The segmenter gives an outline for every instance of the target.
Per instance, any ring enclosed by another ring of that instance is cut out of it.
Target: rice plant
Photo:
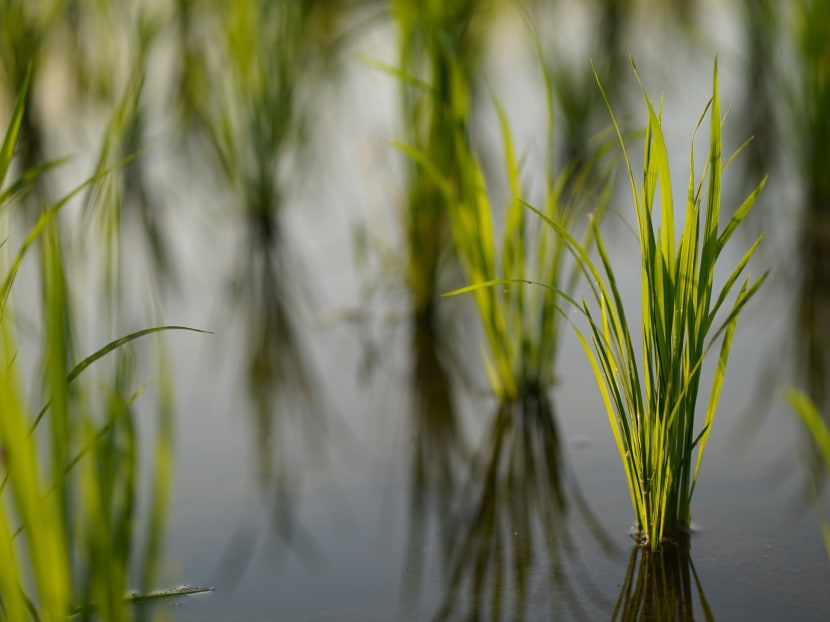
[[[402,112],[405,129],[405,143],[423,152],[438,169],[451,176],[457,165],[455,131],[466,126],[470,116],[479,74],[486,24],[493,0],[463,0],[455,2],[408,0],[391,0],[391,11],[399,31],[399,68],[386,68],[400,79]],[[406,279],[416,320],[432,323],[441,265],[453,255],[447,201],[434,177],[411,161],[407,172],[404,229],[407,246]]]
[[[661,125],[662,109],[656,111],[643,86],[642,90],[648,114],[646,129],[642,184],[638,184],[614,110],[608,105],[626,162],[635,206],[642,263],[642,349],[636,347],[612,263],[595,224],[594,228],[601,265],[601,271],[565,229],[538,212],[565,240],[580,259],[590,285],[593,307],[585,300],[574,304],[582,310],[590,325],[589,337],[576,330],[592,365],[626,475],[641,541],[655,551],[663,539],[690,526],[690,505],[725,376],[727,362],[739,314],[765,280],[767,272],[754,281],[746,275],[729,309],[724,305],[762,239],[758,237],[718,290],[715,284],[715,266],[732,234],[751,210],[764,184],[763,180],[723,226],[720,219],[722,174],[732,159],[722,160],[721,119],[717,67],[715,62],[712,97],[707,107],[710,118],[709,153],[699,181],[695,176],[694,143],[691,151],[685,217],[679,239],[676,235],[676,220],[667,148]],[[705,355],[720,342],[720,347],[702,427],[694,427]],[[697,122],[696,131],[706,114],[706,109]]]
[[[452,291],[450,295],[472,291],[486,342],[485,367],[493,393],[503,400],[544,395],[554,380],[554,367],[561,336],[561,318],[557,310],[560,300],[559,296],[526,289],[514,284],[531,280],[545,284],[549,291],[571,291],[580,270],[568,264],[566,245],[556,232],[528,219],[520,164],[506,112],[496,100],[495,105],[501,132],[504,154],[504,168],[509,198],[503,212],[503,230],[498,241],[497,214],[479,158],[470,145],[464,127],[458,123],[453,132],[455,163],[450,175],[424,151],[405,145],[399,147],[436,179],[448,208],[455,247],[466,278],[475,285]],[[542,63],[547,109],[545,180],[543,215],[566,231],[573,229],[590,199],[595,201],[597,220],[603,215],[610,184],[598,182],[597,174],[603,151],[597,148],[590,161],[575,169],[565,165],[557,175],[554,163],[554,94],[553,79],[548,67]],[[583,245],[590,248],[593,231],[586,227]],[[585,179],[600,186],[590,194],[584,189]]]
[[[720,220],[722,174],[733,158],[723,161],[721,147],[721,117],[716,63],[712,98],[698,121],[695,134],[709,110],[710,132],[708,159],[699,180],[695,176],[694,143],[692,147],[684,226],[677,240],[675,233],[675,214],[667,148],[661,126],[662,109],[656,110],[642,86],[648,119],[646,127],[642,186],[637,183],[619,123],[599,81],[625,160],[635,205],[642,264],[642,350],[636,349],[614,270],[595,219],[590,229],[600,257],[601,270],[592,260],[584,244],[580,244],[562,223],[534,206],[527,205],[553,229],[577,259],[590,288],[594,309],[584,297],[580,304],[554,283],[534,282],[553,294],[550,298],[568,301],[586,316],[590,329],[587,336],[573,324],[592,366],[625,471],[641,542],[656,551],[664,538],[689,528],[690,505],[725,375],[731,345],[740,312],[763,284],[767,273],[754,281],[747,275],[729,309],[723,307],[764,236],[760,236],[745,253],[718,291],[715,285],[715,266],[729,239],[753,207],[765,180],[746,198],[723,227]],[[695,417],[704,357],[720,342],[720,348],[702,428],[695,430]],[[493,288],[530,281],[521,275],[507,273],[505,279],[489,279],[480,273],[471,285],[452,293],[471,291],[492,308]],[[560,305],[552,305],[551,313],[565,314]]]
[[[158,415],[151,478],[152,490],[145,497],[148,514],[139,513],[140,463],[134,404],[144,387],[132,385],[132,360],[123,346],[147,334],[183,327],[164,326],[135,332],[111,342],[78,362],[71,298],[71,281],[65,266],[58,216],[67,203],[109,171],[103,171],[78,186],[67,196],[45,209],[13,255],[9,249],[16,239],[8,225],[11,202],[54,162],[25,171],[3,190],[21,128],[29,79],[27,75],[0,149],[0,212],[4,235],[0,265],[3,277],[0,307],[0,478],[0,621],[65,621],[71,614],[83,619],[130,620],[133,616],[127,590],[136,586],[143,595],[155,587],[170,489],[172,461],[172,389],[166,368],[160,363]],[[42,320],[40,381],[34,383],[37,403],[33,408],[24,397],[24,378],[30,369],[19,349],[15,318],[25,315]],[[40,309],[17,309],[11,293],[22,262],[33,247],[39,251]],[[93,364],[115,351],[116,357],[113,377],[97,400],[80,384],[80,376]]]

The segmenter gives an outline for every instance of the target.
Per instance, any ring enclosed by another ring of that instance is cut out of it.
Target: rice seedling
[[[720,215],[722,174],[733,158],[724,162],[721,150],[721,120],[717,72],[715,63],[712,98],[696,126],[696,131],[709,110],[710,134],[708,160],[698,181],[695,176],[694,145],[691,154],[684,226],[676,240],[675,215],[667,148],[661,126],[662,110],[658,112],[642,86],[648,117],[646,129],[642,186],[637,184],[620,125],[600,83],[625,159],[635,205],[642,264],[642,357],[638,356],[614,270],[595,220],[590,228],[599,253],[602,272],[564,225],[537,208],[527,205],[553,229],[577,259],[590,289],[594,310],[585,298],[581,304],[553,283],[535,282],[581,311],[589,322],[588,337],[573,324],[592,366],[625,471],[641,542],[656,551],[664,538],[689,527],[690,505],[723,383],[731,344],[740,313],[766,279],[767,272],[754,281],[747,275],[727,312],[723,306],[762,240],[759,236],[718,290],[715,286],[715,265],[730,238],[752,208],[766,180],[762,181],[721,228]],[[720,348],[702,428],[695,429],[695,417],[704,357],[719,342]],[[496,287],[531,281],[508,273],[507,278],[491,280],[480,274],[479,282],[452,293],[474,291],[479,298]],[[551,313],[565,313],[560,306],[552,306]]]
[[[161,364],[154,459],[151,469],[151,492],[143,497],[149,513],[139,512],[140,487],[137,426],[134,403],[144,388],[132,386],[132,361],[123,346],[145,335],[184,327],[163,326],[134,332],[110,343],[76,363],[76,340],[71,309],[71,280],[67,272],[57,215],[70,199],[99,180],[104,171],[81,184],[65,198],[45,208],[13,256],[8,250],[14,235],[8,226],[10,202],[51,165],[29,169],[2,191],[21,130],[29,78],[25,79],[0,150],[0,213],[5,236],[0,268],[4,274],[0,318],[0,473],[0,621],[64,621],[73,614],[84,620],[103,619],[116,621],[133,619],[127,589],[138,586],[141,595],[155,588],[171,479],[172,459],[172,396],[169,375]],[[39,410],[32,408],[24,397],[23,375],[29,368],[19,351],[14,318],[24,313],[43,319],[40,382],[35,384]],[[35,246],[39,252],[40,309],[17,309],[11,295],[16,276],[27,252]],[[101,399],[92,399],[78,379],[91,365],[113,352],[117,354],[113,377]]]
[[[710,128],[708,159],[699,180],[695,178],[694,143],[692,147],[684,226],[676,238],[675,213],[667,148],[661,126],[662,110],[656,111],[643,86],[647,117],[642,185],[638,185],[616,116],[608,103],[627,166],[635,206],[642,263],[642,351],[638,353],[607,249],[594,225],[602,272],[566,230],[536,210],[568,243],[580,260],[591,288],[594,310],[585,299],[578,306],[590,324],[589,338],[576,330],[592,365],[626,475],[641,542],[655,551],[664,539],[689,527],[690,505],[725,376],[727,362],[739,314],[765,280],[767,272],[754,281],[746,275],[730,309],[719,314],[764,236],[757,238],[719,289],[715,286],[715,266],[730,237],[752,209],[764,181],[743,202],[723,227],[720,220],[722,173],[732,160],[722,160],[721,120],[717,67],[715,62],[712,98],[708,105]],[[696,430],[695,419],[704,357],[720,341],[720,348],[702,428]],[[706,109],[695,127],[702,123]]]
[[[449,211],[454,243],[466,278],[475,285],[453,291],[449,295],[472,291],[487,345],[484,355],[486,370],[493,393],[503,400],[544,395],[553,382],[555,362],[561,335],[561,317],[557,310],[561,298],[548,292],[571,291],[579,274],[578,267],[567,262],[567,246],[555,231],[528,219],[519,163],[507,114],[496,101],[504,153],[504,168],[509,197],[505,210],[501,243],[497,244],[497,228],[487,182],[478,157],[470,147],[463,126],[454,130],[455,168],[449,176],[423,151],[410,146],[399,147],[436,179]],[[557,176],[554,161],[554,91],[552,75],[545,64],[541,63],[546,95],[547,121],[544,203],[542,214],[565,230],[572,230],[590,199],[595,201],[595,218],[601,219],[611,185],[599,181],[604,150],[597,149],[589,162],[577,168],[566,165]],[[546,284],[548,291],[544,293],[515,285],[531,280]],[[594,234],[587,226],[582,244],[589,248]],[[588,179],[599,187],[589,192],[585,185]]]
[[[314,51],[305,39],[309,29],[309,8],[302,3],[247,0],[200,15],[212,35],[211,49],[200,50],[202,73],[216,87],[211,97],[203,96],[195,105],[206,130],[212,159],[208,162],[221,184],[232,193],[231,208],[241,222],[246,232],[232,284],[233,297],[249,315],[245,336],[250,354],[248,378],[259,432],[256,437],[264,444],[272,435],[270,424],[277,395],[293,391],[302,401],[308,390],[308,373],[296,337],[293,314],[289,312],[288,271],[282,268],[288,254],[282,221],[288,187],[285,171],[286,161],[302,147],[308,119],[299,93],[306,72],[314,70]]]
[[[399,68],[385,68],[400,79],[402,114],[405,131],[403,142],[421,151],[440,170],[452,176],[457,165],[455,132],[468,124],[480,69],[480,61],[491,0],[464,0],[452,3],[432,1],[391,0],[391,10],[399,31]],[[452,237],[449,229],[447,200],[433,176],[411,161],[407,173],[405,205],[405,235],[407,247],[406,279],[416,320],[432,323],[441,265],[452,255]]]

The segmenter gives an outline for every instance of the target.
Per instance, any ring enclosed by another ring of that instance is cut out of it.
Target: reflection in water
[[[407,600],[414,600],[419,593],[422,574],[422,554],[427,540],[429,516],[445,517],[449,515],[459,487],[458,476],[466,454],[466,448],[452,392],[453,387],[442,346],[437,337],[432,323],[415,320],[413,327],[411,391],[411,423],[414,440],[411,462],[410,501],[411,522],[407,554],[407,582],[404,587]],[[443,548],[449,545],[447,531],[442,531],[443,541],[438,544]]]
[[[684,541],[668,543],[654,553],[647,547],[635,547],[632,551],[622,588],[611,619],[623,622],[656,621],[673,620],[678,622],[695,620],[695,604],[702,611],[703,619],[708,621],[714,619],[690,556],[690,544],[688,534]]]
[[[543,397],[501,403],[479,451],[471,460],[469,484],[460,492],[454,513],[447,517],[447,534],[443,561],[447,575],[447,589],[436,620],[525,619],[531,604],[540,602],[540,592],[553,610],[568,610],[574,617],[587,618],[583,604],[588,598],[601,607],[604,599],[591,584],[584,582],[577,586],[568,575],[579,563],[579,554],[568,521],[571,508],[564,484],[564,465],[552,403]],[[606,552],[612,551],[612,544],[576,489],[572,494],[582,521]]]
[[[830,5],[823,3],[800,2],[795,5],[798,101],[794,109],[795,123],[798,130],[797,158],[802,172],[804,201],[800,234],[796,325],[797,369],[807,391],[826,420],[830,413],[830,396],[827,391],[830,373],[830,324],[827,320],[830,309],[830,177],[827,172],[830,161],[830,116],[826,113],[830,106]],[[825,473],[819,456],[813,450],[810,465],[815,476]]]
[[[287,467],[292,453],[291,448],[297,444],[291,433],[291,425],[285,420],[290,416],[301,429],[301,434],[307,440],[315,438],[319,416],[313,397],[314,382],[303,344],[300,342],[286,284],[284,261],[279,260],[286,250],[279,245],[271,246],[262,241],[258,242],[254,231],[246,259],[240,265],[232,289],[234,302],[241,308],[245,322],[245,355],[247,359],[247,381],[249,395],[252,403],[251,414],[256,441],[260,484],[264,490],[274,484],[279,489],[287,488]],[[279,520],[280,531],[290,525]]]
[[[805,388],[827,422],[830,414],[830,326],[828,319],[830,315],[830,215],[825,206],[817,204],[806,209],[801,226],[798,259],[799,277],[796,298],[797,308],[795,318],[796,371]],[[813,443],[808,443],[810,472],[819,482],[827,478],[822,460]]]
[[[806,211],[801,227],[799,251],[800,285],[798,293],[797,338],[798,356],[810,395],[819,405],[826,406],[828,399],[828,381],[830,377],[830,325],[827,320],[830,315],[830,214],[824,209]]]
[[[232,205],[245,230],[237,252],[228,308],[243,334],[243,355],[260,491],[271,513],[271,527],[280,542],[297,549],[306,562],[315,552],[297,517],[303,462],[321,446],[322,424],[315,383],[304,344],[298,335],[302,271],[292,254],[284,224],[284,212],[305,163],[311,97],[324,76],[331,41],[325,2],[240,0],[200,15],[215,38],[201,53],[202,72],[211,80],[212,95],[197,102],[198,124],[204,129],[212,158],[212,173],[233,196]],[[228,545],[219,570],[226,582],[240,579],[242,565],[249,562],[256,543],[242,528]],[[220,578],[216,584],[229,585]]]
[[[312,541],[297,520],[298,501],[301,484],[300,466],[309,455],[322,448],[324,429],[320,405],[316,395],[317,382],[309,360],[306,345],[298,336],[299,289],[294,279],[298,273],[297,263],[291,256],[282,229],[278,198],[272,197],[269,204],[249,207],[248,226],[229,291],[229,314],[240,323],[234,327],[243,332],[242,351],[245,362],[245,379],[250,407],[249,412],[260,493],[271,509],[271,527],[282,543],[289,544],[306,558],[313,557],[315,553]],[[221,577],[216,582],[226,588],[241,577],[241,571],[251,560],[258,538],[252,537],[246,528],[240,528],[228,545],[219,566]]]
[[[212,171],[234,195],[233,205],[245,227],[231,289],[231,304],[242,310],[248,385],[263,490],[275,485],[278,492],[287,488],[284,469],[298,443],[281,423],[287,414],[296,415],[305,436],[311,421],[312,383],[294,321],[301,279],[297,263],[291,261],[283,225],[283,213],[292,187],[287,176],[288,162],[303,152],[307,114],[300,91],[317,77],[324,45],[313,36],[319,17],[311,3],[244,1],[225,6],[224,10],[200,16],[207,21],[221,46],[203,52],[203,71],[216,84],[213,97],[200,103],[199,115],[205,127],[214,158]],[[286,536],[291,525],[281,518],[277,523]],[[275,443],[280,442],[279,451],[272,451]]]

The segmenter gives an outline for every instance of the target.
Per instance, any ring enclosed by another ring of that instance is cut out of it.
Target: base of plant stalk
[[[660,541],[658,549],[667,546],[682,550],[688,552],[691,546],[691,541],[692,529],[688,527],[681,527],[664,534]],[[645,533],[638,527],[632,527],[631,538],[634,539],[638,546],[650,549],[651,545]]]

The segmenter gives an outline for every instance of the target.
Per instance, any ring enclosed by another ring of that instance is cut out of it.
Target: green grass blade
[[[0,189],[2,189],[7,173],[12,161],[23,118],[31,77],[31,67],[26,73],[24,80],[22,84],[5,133],[2,145],[0,148]]]
[[[169,331],[173,330],[194,332],[204,334],[212,334],[211,332],[191,327],[176,325],[168,325],[149,328],[133,332],[118,339],[114,340],[90,355],[75,365],[71,371],[67,376],[67,382],[71,382],[92,364],[107,354],[121,347],[134,340],[144,336],[164,331]]]
[[[8,297],[22,261],[28,250],[50,223],[61,209],[66,206],[69,201],[85,189],[100,180],[113,171],[132,160],[134,156],[130,156],[119,161],[111,167],[106,168],[77,186],[59,201],[41,214],[37,221],[28,234],[14,258],[0,291],[0,314],[2,314],[7,303]]]
[[[757,198],[765,186],[768,177],[764,177],[760,183],[744,201],[735,212],[718,238],[718,253],[721,251],[735,230],[748,214],[756,202]]]
[[[111,342],[88,356],[74,366],[66,376],[66,384],[71,383],[91,365],[108,354],[132,341],[147,335],[164,331],[175,330],[195,332],[205,334],[212,334],[212,332],[185,326],[169,325],[139,330],[124,336]],[[48,402],[39,413],[32,425],[32,431],[36,428],[42,419],[50,404]]]
[[[425,94],[434,96],[437,92],[432,85],[413,74],[399,67],[385,63],[379,60],[360,53],[357,57],[363,64],[392,76],[399,80],[405,85],[415,87],[420,90]]]

